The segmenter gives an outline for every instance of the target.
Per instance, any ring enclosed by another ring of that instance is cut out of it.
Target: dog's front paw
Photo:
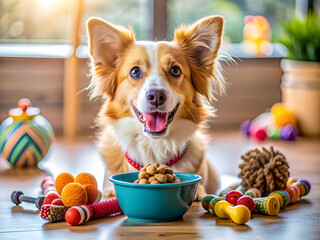
[[[194,199],[194,201],[201,201],[203,197],[207,195],[207,194],[203,186],[199,185],[198,188],[196,195]]]
[[[114,187],[107,187],[109,188],[105,188],[103,192],[103,196],[106,198],[110,197],[111,196],[115,196],[116,195],[115,192]]]

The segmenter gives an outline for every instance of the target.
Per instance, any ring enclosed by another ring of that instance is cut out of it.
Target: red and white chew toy
[[[44,195],[46,195],[51,192],[56,192],[54,181],[54,178],[51,176],[47,176],[42,180],[41,184],[41,188]]]
[[[121,210],[117,199],[115,198],[116,199],[112,199],[98,203],[95,203],[87,205],[77,206],[69,208],[65,214],[65,220],[71,225],[76,226],[74,225],[79,225],[90,220],[96,219],[122,214],[122,210]]]
[[[69,207],[57,205],[53,205],[47,204],[41,207],[40,217],[47,221],[52,222],[64,221],[65,214]]]

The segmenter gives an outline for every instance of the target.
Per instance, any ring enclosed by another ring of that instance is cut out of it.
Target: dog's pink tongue
[[[165,127],[167,123],[167,113],[144,113],[144,119],[147,126],[152,132],[158,132],[162,131]]]

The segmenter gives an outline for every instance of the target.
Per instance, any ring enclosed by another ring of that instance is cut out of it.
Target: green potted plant
[[[287,47],[288,51],[287,59],[281,59],[281,67],[283,71],[282,83],[281,87],[282,91],[282,101],[288,108],[293,110],[299,121],[299,127],[303,135],[320,137],[320,14],[310,13],[305,19],[294,17],[289,21],[282,24],[284,33],[280,41]]]

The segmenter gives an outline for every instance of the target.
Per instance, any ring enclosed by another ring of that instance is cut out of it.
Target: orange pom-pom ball
[[[70,207],[75,206],[79,206],[85,204],[87,204],[88,200],[88,198],[87,193],[85,189],[81,184],[77,183],[68,183],[63,189],[61,194],[61,198],[64,205]]]
[[[79,173],[81,174],[77,175],[74,181],[75,182],[80,184],[84,186],[87,185],[94,185],[97,189],[97,182],[95,178],[92,174],[88,173]]]
[[[94,203],[97,198],[99,194],[99,192],[96,186],[92,184],[87,184],[85,185],[84,186],[84,187],[87,193],[88,197],[88,204]]]
[[[62,191],[64,187],[68,184],[72,182],[74,182],[74,177],[69,173],[66,172],[59,174],[56,179],[55,182],[55,186],[57,193],[61,196]]]

